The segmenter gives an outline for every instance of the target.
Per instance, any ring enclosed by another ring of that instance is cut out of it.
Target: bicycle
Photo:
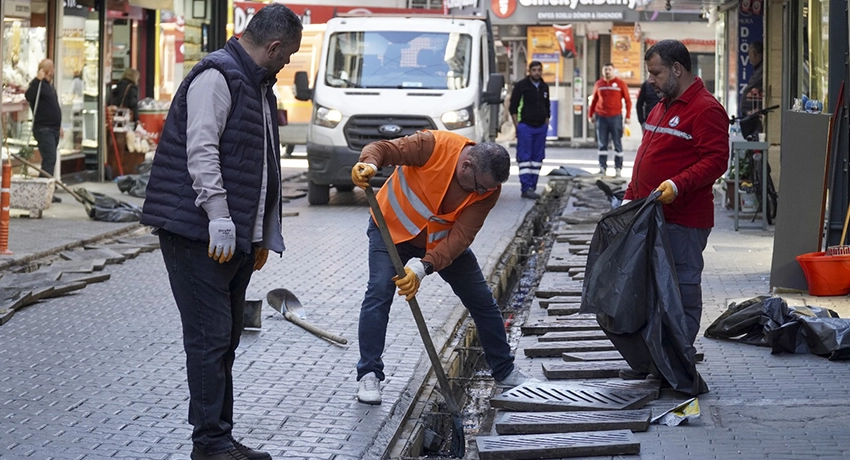
[[[776,105],[752,113],[740,118],[733,116],[730,120],[730,125],[738,124],[742,136],[748,141],[757,141],[761,126],[761,117],[780,107]],[[770,173],[771,169],[769,162],[765,165],[767,170],[766,196],[759,199],[758,209],[753,217],[753,223],[760,212],[765,212],[765,217],[768,225],[772,225],[777,215],[778,195]],[[752,177],[753,188],[761,195],[763,176],[761,160],[767,161],[762,150],[753,150],[747,157],[748,164]],[[766,201],[766,213],[764,207],[762,201]]]

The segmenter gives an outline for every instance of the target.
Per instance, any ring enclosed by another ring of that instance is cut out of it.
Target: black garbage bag
[[[142,209],[135,205],[121,201],[115,199],[100,193],[89,191],[83,188],[77,188],[74,191],[81,199],[89,217],[97,221],[116,222],[133,222],[140,221],[142,213]]]
[[[132,174],[120,176],[115,180],[118,188],[121,192],[137,197],[142,198],[146,198],[146,188],[150,178],[150,172],[143,174]]]
[[[850,359],[850,320],[839,317],[834,311],[816,306],[798,307],[789,307],[785,301],[779,297],[760,296],[737,304],[733,304],[706,329],[705,336],[709,338],[732,339],[749,344],[770,347],[773,354],[784,353],[810,353],[827,357],[831,360]]]
[[[591,242],[585,273],[582,298],[581,313],[596,313],[598,323],[620,353],[633,369],[650,373],[666,380],[675,390],[692,395],[708,392],[709,388],[696,370],[695,348],[689,343],[684,326],[685,320],[675,267],[664,222],[661,204],[656,201],[658,192],[647,198],[633,201],[604,215],[598,224]]]

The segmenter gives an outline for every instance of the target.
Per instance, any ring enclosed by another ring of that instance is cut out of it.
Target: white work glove
[[[208,249],[208,256],[221,263],[229,261],[235,253],[236,243],[236,228],[231,218],[217,218],[210,221],[209,226],[209,231],[210,241]]]

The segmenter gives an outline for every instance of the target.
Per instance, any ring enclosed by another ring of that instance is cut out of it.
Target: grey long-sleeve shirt
[[[198,195],[194,204],[203,208],[210,220],[231,217],[226,199],[227,193],[223,186],[220,166],[219,147],[220,139],[226,125],[231,105],[230,90],[222,73],[216,69],[209,69],[196,76],[190,85],[187,94],[187,168],[193,183],[193,188]],[[261,192],[258,204],[258,211],[253,229],[252,242],[262,241],[264,224],[268,183],[268,165],[267,161],[272,126],[268,104],[263,103],[264,111],[265,136]],[[264,91],[268,91],[268,85],[264,83]]]

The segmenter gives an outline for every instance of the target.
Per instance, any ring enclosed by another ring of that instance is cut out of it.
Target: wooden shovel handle
[[[283,314],[286,319],[313,334],[322,338],[344,345],[348,343],[347,339],[338,335],[331,333],[303,320],[296,315],[288,311],[284,311]]]

